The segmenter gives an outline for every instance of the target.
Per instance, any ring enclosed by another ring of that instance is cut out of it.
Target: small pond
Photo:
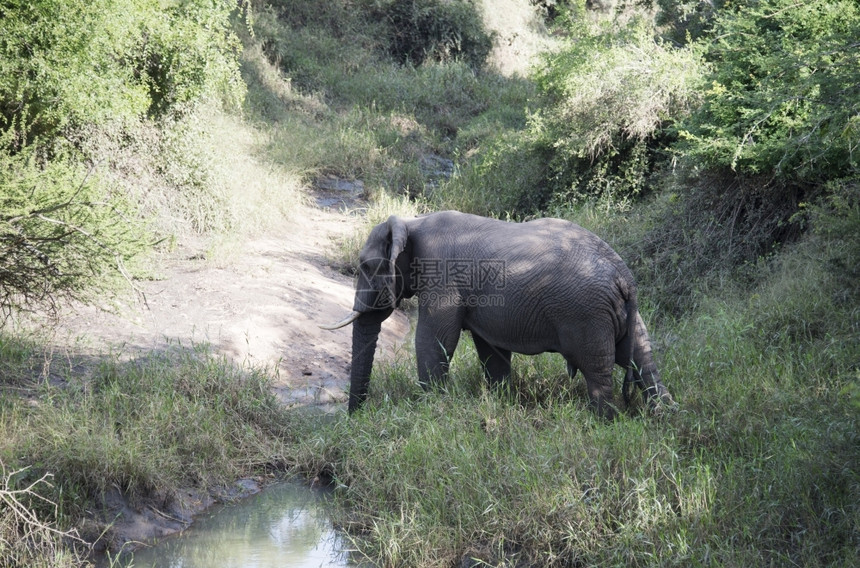
[[[154,546],[135,551],[132,557],[124,558],[122,566],[170,568],[266,568],[273,567],[309,568],[350,566],[344,537],[334,529],[325,512],[325,494],[294,482],[281,482],[266,488],[258,494],[234,504],[224,505],[196,518],[194,523],[181,534],[163,539]]]

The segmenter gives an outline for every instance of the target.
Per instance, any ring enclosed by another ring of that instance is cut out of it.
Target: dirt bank
[[[170,344],[209,343],[216,352],[225,354],[235,361],[272,369],[276,395],[287,404],[319,405],[328,410],[339,408],[346,398],[350,360],[351,327],[331,332],[319,329],[317,325],[338,321],[348,314],[353,304],[353,280],[332,268],[326,256],[337,239],[354,232],[361,210],[338,203],[331,207],[307,204],[280,230],[245,240],[227,262],[208,259],[202,244],[185,244],[154,268],[155,279],[138,283],[147,301],[124,305],[120,314],[108,313],[93,307],[78,307],[65,315],[55,336],[58,346],[71,352],[105,353],[112,351],[127,355],[146,350],[160,349]],[[409,328],[407,317],[398,311],[383,326],[379,352],[383,357],[401,343]],[[320,198],[320,203],[329,203],[333,200]]]

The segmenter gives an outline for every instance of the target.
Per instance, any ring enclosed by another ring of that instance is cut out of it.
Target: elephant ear
[[[408,232],[407,226],[403,220],[393,215],[388,218],[388,225],[391,242],[389,257],[389,290],[393,301],[396,297],[396,262],[397,258],[404,250],[407,244]]]

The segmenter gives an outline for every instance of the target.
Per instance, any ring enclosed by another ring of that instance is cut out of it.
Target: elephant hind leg
[[[584,376],[587,390],[590,401],[599,416],[610,420],[615,417],[616,411],[613,394],[614,353],[602,355],[592,353],[586,361],[581,361],[580,368]]]
[[[611,371],[607,373],[591,373],[583,371],[585,377],[589,398],[598,415],[609,420],[614,419],[616,412],[613,396],[613,390],[612,375]]]
[[[472,336],[488,385],[492,388],[497,388],[507,381],[511,373],[511,351],[506,350],[493,346],[481,337],[473,332]]]

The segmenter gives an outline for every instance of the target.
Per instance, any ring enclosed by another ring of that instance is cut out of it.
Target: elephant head
[[[382,321],[388,318],[402,298],[411,296],[408,283],[404,276],[409,270],[409,260],[405,252],[408,232],[404,221],[392,215],[387,221],[374,227],[360,253],[355,296],[352,314],[340,322],[329,326],[320,326],[324,329],[335,330],[353,323],[352,356],[348,410],[351,414],[366,400],[374,356]]]

